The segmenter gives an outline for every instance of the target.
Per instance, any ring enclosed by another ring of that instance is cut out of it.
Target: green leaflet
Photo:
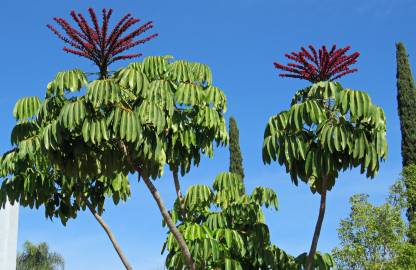
[[[206,91],[205,93],[206,101],[208,104],[212,104],[213,108],[217,108],[221,110],[222,110],[223,113],[225,113],[227,109],[226,100],[226,98],[222,90],[221,91],[218,87],[210,86]]]
[[[21,121],[24,120],[34,117],[38,114],[39,110],[41,107],[41,102],[39,98],[34,96],[35,97],[25,97],[18,100],[15,105],[13,111],[13,115],[16,119]]]
[[[237,188],[235,189],[240,190],[243,188],[242,184],[242,180],[240,175],[234,173],[224,172],[219,174],[218,174],[214,181],[213,186],[214,190],[217,191],[225,190],[231,188]]]
[[[82,123],[86,115],[86,108],[85,103],[83,99],[77,99],[76,101],[67,103],[64,105],[60,113],[59,120],[62,125],[66,128],[72,130]]]
[[[127,89],[136,95],[140,95],[148,86],[149,82],[147,76],[143,73],[144,72],[140,69],[136,67],[141,63],[132,63],[134,64],[130,64],[127,68],[122,69],[115,73],[114,78],[119,85],[124,88]]]
[[[215,230],[220,228],[224,228],[228,227],[228,223],[226,217],[220,212],[214,212],[210,214],[209,215],[206,220],[205,223],[211,230]]]
[[[197,117],[196,115],[197,124],[207,128],[214,128],[222,124],[219,113],[215,110],[208,107],[201,108],[198,112]]]
[[[209,86],[212,84],[212,74],[211,70],[208,65],[199,63],[190,63],[191,70],[194,76],[194,80],[198,81],[201,84],[205,84]]]
[[[172,84],[166,80],[153,80],[143,93],[143,97],[150,102],[158,104],[162,108],[167,111],[169,116],[173,115],[175,107],[175,103]]]
[[[146,75],[149,78],[153,80],[155,79],[159,79],[163,77],[167,70],[169,65],[165,57],[157,56],[149,56],[144,59],[143,64],[143,71]]]
[[[55,82],[53,86],[59,91],[62,92],[66,90],[68,90],[71,92],[75,92],[80,90],[83,86],[87,85],[88,81],[85,74],[82,71],[78,69],[73,69],[75,70],[71,70],[60,72],[56,75],[56,77],[54,81]]]
[[[104,140],[109,140],[109,135],[105,119],[94,120],[90,120],[86,119],[83,124],[82,129],[82,134],[85,142],[90,142],[94,144],[99,144]]]
[[[193,68],[196,64],[192,64],[183,60],[177,60],[179,61],[175,61],[169,65],[167,76],[169,79],[175,82],[182,83],[194,83],[196,79],[196,76],[194,76]]]
[[[204,94],[201,87],[197,85],[189,83],[180,83],[175,93],[175,98],[178,103],[182,105],[194,106],[199,105],[203,102],[204,98]]]
[[[268,208],[269,206],[273,206],[277,211],[278,209],[278,202],[277,195],[272,189],[268,188],[260,187],[256,187],[253,191],[250,197],[260,205],[264,205]]]
[[[209,186],[203,185],[192,185],[188,190],[185,197],[185,205],[188,209],[192,209],[196,206],[205,207],[203,206],[208,206],[211,204],[212,196],[212,192]]]
[[[58,121],[53,121],[45,127],[44,128],[42,136],[43,138],[43,144],[46,149],[56,149],[62,141],[61,132],[58,126]]]
[[[25,122],[20,122],[16,124],[12,131],[11,136],[11,142],[13,145],[17,145],[22,141],[36,135],[39,131],[39,127],[37,125],[34,121],[23,121]]]
[[[162,132],[164,130],[166,123],[165,113],[162,110],[156,103],[145,100],[140,106],[136,109],[140,118],[141,123],[144,125],[149,125],[154,128],[155,128],[158,133]]]
[[[98,108],[104,105],[105,106],[112,104],[118,103],[120,100],[120,89],[113,79],[106,79],[104,80],[96,80],[89,84],[87,88],[86,100],[92,104],[94,108]]]
[[[212,234],[209,228],[204,225],[192,224],[188,226],[187,225],[183,232],[184,238],[187,240],[194,240],[208,238],[212,238]]]
[[[128,142],[135,142],[141,138],[142,128],[139,114],[134,111],[128,110],[124,108],[116,107],[111,113],[107,121],[108,126],[111,128],[115,137],[116,138],[124,140],[124,139]]]

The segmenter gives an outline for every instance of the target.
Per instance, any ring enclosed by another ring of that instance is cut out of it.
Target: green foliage
[[[64,269],[64,260],[62,256],[57,253],[49,251],[49,246],[45,243],[33,244],[27,240],[24,244],[24,249],[22,253],[18,254],[17,259],[16,270],[53,270]]]
[[[140,174],[155,179],[161,175],[166,164],[177,167],[184,174],[190,170],[191,165],[199,165],[201,155],[212,156],[214,145],[221,145],[228,142],[228,136],[223,115],[226,108],[226,97],[220,89],[212,85],[212,73],[207,65],[180,60],[172,61],[170,57],[150,56],[142,62],[133,63],[121,69],[106,79],[88,80],[86,75],[79,69],[61,72],[48,85],[44,101],[34,97],[26,97],[18,100],[13,112],[18,121],[12,132],[11,140],[14,148],[0,157],[0,176],[2,180],[0,194],[0,205],[4,204],[7,197],[12,203],[18,201],[22,206],[37,207],[45,205],[45,216],[49,218],[58,217],[65,224],[69,218],[75,218],[78,211],[86,208],[85,199],[89,200],[100,215],[103,211],[105,199],[109,197],[117,204],[121,200],[126,200],[130,195],[130,186],[127,175],[136,171],[131,164],[138,165]]]
[[[383,265],[387,265],[398,256],[397,249],[404,241],[406,230],[405,224],[401,217],[401,212],[399,207],[386,203],[380,206],[375,206],[368,202],[368,195],[358,194],[350,198],[351,207],[351,211],[348,218],[341,220],[338,232],[340,240],[340,247],[333,250],[333,255],[339,269],[381,269]]]
[[[401,134],[402,135],[401,146],[402,157],[403,166],[407,166],[412,164],[416,164],[416,117],[415,119],[416,111],[416,90],[406,49],[403,43],[396,44],[397,72],[396,79],[397,77],[397,89],[398,111],[400,120]],[[407,214],[408,216],[409,222],[412,222],[416,211],[416,202],[414,202],[409,205]],[[416,235],[410,236],[410,241],[414,244],[416,244]]]
[[[198,269],[223,269],[227,270],[246,269],[283,269],[287,270],[294,269],[299,270],[305,262],[305,253],[296,258],[287,254],[282,250],[271,243],[269,230],[265,222],[262,207],[277,209],[278,205],[277,195],[270,189],[258,186],[250,195],[246,194],[244,185],[239,174],[225,172],[219,174],[215,179],[211,188],[205,185],[195,185],[190,187],[185,196],[185,206],[187,215],[184,219],[180,214],[181,210],[177,199],[171,214],[185,238]],[[171,232],[167,237],[162,253],[167,249],[166,267],[171,270],[182,269],[187,269],[180,249]],[[334,264],[332,257],[327,254],[322,255],[317,254],[314,262],[317,269],[330,269]]]
[[[233,117],[230,117],[229,124],[229,142],[230,160],[229,171],[241,175],[242,179],[244,179],[244,175],[243,160],[240,148],[239,137],[239,132],[236,121]]]
[[[409,221],[409,226],[408,237],[410,241],[413,245],[416,245],[416,225],[415,212],[411,210],[416,204],[416,164],[412,164],[404,168],[402,172],[402,177],[401,181],[403,182],[405,187],[402,197],[404,202],[407,209],[407,217]]]
[[[296,93],[290,109],[270,118],[264,134],[263,161],[268,164],[275,160],[280,164],[285,166],[287,171],[291,176],[293,182],[297,185],[299,178],[310,185],[313,192],[321,192],[321,182],[325,177],[328,182],[326,189],[330,190],[334,185],[339,171],[361,166],[361,173],[366,172],[367,177],[374,177],[379,168],[379,162],[387,157],[386,126],[384,111],[372,103],[370,98],[365,92],[345,89],[338,82],[318,82],[307,88]]]
[[[416,115],[416,90],[407,53],[406,49],[403,43],[398,43],[396,46],[397,72],[396,79],[397,77],[397,90],[398,110],[400,119],[402,139],[401,146],[403,161],[403,165],[406,166],[412,164],[416,164],[416,120],[414,116]]]

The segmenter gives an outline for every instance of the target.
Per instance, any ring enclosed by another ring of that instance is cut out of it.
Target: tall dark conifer
[[[229,134],[230,138],[229,143],[230,158],[229,171],[241,175],[242,179],[244,179],[244,175],[243,160],[240,148],[239,139],[239,132],[236,121],[233,117],[230,117],[229,126]]]
[[[400,120],[402,138],[401,143],[401,149],[403,166],[405,167],[412,164],[416,164],[416,90],[410,66],[407,52],[404,44],[400,42],[401,43],[396,44],[397,70],[397,91],[398,109]],[[410,223],[415,223],[416,202],[415,204],[410,205],[407,212],[407,216]],[[416,244],[416,238],[414,239],[409,239],[412,243]],[[405,187],[409,188],[407,182]]]

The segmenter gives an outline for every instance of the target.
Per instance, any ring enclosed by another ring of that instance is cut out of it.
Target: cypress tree
[[[405,167],[412,164],[416,164],[416,91],[407,53],[404,44],[400,42],[401,43],[396,44],[397,71],[397,90],[398,110],[402,137],[401,144],[401,149],[403,166]],[[407,213],[408,220],[411,224],[415,223],[416,202],[409,206]],[[416,244],[416,240],[415,237],[409,237],[414,239],[409,239],[411,243]],[[409,184],[405,183],[407,188],[409,188]]]
[[[240,148],[239,139],[239,132],[236,121],[233,117],[230,117],[229,126],[229,143],[230,159],[229,170],[231,173],[235,173],[241,175],[242,179],[244,179],[244,175],[243,160]]]

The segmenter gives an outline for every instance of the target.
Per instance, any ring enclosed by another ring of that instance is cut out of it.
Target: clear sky
[[[355,171],[344,173],[328,196],[328,205],[318,250],[329,251],[339,243],[336,230],[340,219],[346,217],[349,211],[348,198],[355,193],[369,193],[373,202],[381,203],[387,194],[388,188],[397,178],[401,168],[399,121],[397,117],[395,43],[402,40],[406,45],[414,68],[416,64],[416,30],[414,20],[416,0],[351,0],[347,1],[323,0],[272,0],[151,1],[120,0],[116,1],[49,1],[2,0],[0,8],[0,50],[1,54],[0,77],[2,96],[0,100],[0,117],[2,124],[0,135],[0,150],[5,152],[10,146],[9,135],[14,124],[12,109],[18,98],[29,95],[43,96],[47,84],[58,71],[79,67],[87,71],[95,71],[95,67],[86,60],[64,53],[61,49],[63,44],[44,26],[56,16],[68,18],[71,10],[86,12],[88,7],[114,9],[113,19],[130,12],[137,17],[155,22],[154,32],[161,33],[158,38],[134,50],[149,55],[172,55],[179,58],[208,63],[213,71],[214,83],[224,90],[228,99],[227,117],[234,116],[238,120],[248,191],[259,185],[271,187],[278,193],[280,204],[279,212],[266,212],[273,242],[294,255],[308,250],[317,216],[319,197],[311,194],[305,183],[295,187],[279,165],[264,166],[261,159],[261,150],[264,128],[270,116],[288,107],[291,97],[296,90],[306,85],[303,81],[279,78],[271,63],[284,60],[283,55],[308,44],[350,46],[361,53],[358,64],[359,72],[342,78],[341,82],[345,87],[368,91],[374,102],[385,109],[388,123],[389,158],[381,167],[379,175],[371,181]],[[65,256],[67,270],[103,270],[124,269],[104,232],[89,212],[81,213],[65,227],[57,220],[45,220],[43,209],[35,210],[20,208],[19,247],[25,240],[48,242],[51,248]],[[163,258],[160,254],[166,231],[161,225],[161,218],[155,203],[143,184],[132,179],[132,199],[115,207],[110,202],[103,216],[113,230],[128,258],[136,269],[153,270],[163,269]],[[216,174],[228,169],[228,149],[215,149],[215,159],[205,159],[182,180],[183,188],[196,183],[211,183]],[[171,205],[175,196],[174,187],[169,174],[156,181],[167,205]]]

